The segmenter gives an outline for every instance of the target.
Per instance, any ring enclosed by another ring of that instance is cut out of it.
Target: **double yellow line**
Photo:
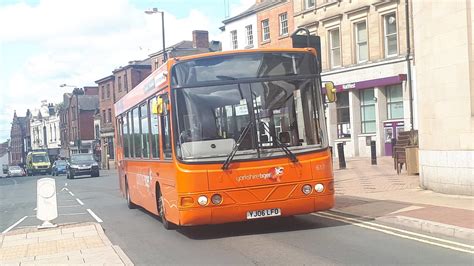
[[[311,214],[315,216],[338,221],[356,226],[363,228],[380,232],[386,234],[398,237],[412,240],[440,247],[471,254],[474,254],[474,246],[430,236],[401,229],[396,228],[362,220],[362,219],[348,217],[338,214],[331,212],[320,212]]]

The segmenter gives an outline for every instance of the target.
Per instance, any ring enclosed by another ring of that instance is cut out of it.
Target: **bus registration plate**
[[[275,208],[271,209],[261,210],[252,211],[248,211],[247,214],[247,219],[253,219],[269,217],[277,216],[281,216],[281,209],[279,208]]]

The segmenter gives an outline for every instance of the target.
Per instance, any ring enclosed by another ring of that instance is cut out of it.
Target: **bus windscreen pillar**
[[[58,217],[57,204],[56,192],[55,179],[51,178],[42,178],[37,181],[37,218],[44,223],[37,228],[50,228],[58,226],[50,222]]]

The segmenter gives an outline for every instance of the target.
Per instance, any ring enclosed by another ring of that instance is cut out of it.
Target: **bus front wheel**
[[[157,186],[157,191],[156,196],[157,194],[157,199],[158,211],[161,218],[162,222],[163,225],[166,230],[170,230],[177,229],[177,225],[174,224],[170,222],[166,219],[166,215],[164,205],[164,201],[163,197],[159,188],[159,186]]]

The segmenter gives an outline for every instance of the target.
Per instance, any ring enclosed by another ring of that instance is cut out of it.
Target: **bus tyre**
[[[129,180],[125,179],[125,190],[127,203],[127,207],[130,209],[135,209],[136,207],[136,205],[132,202],[129,190],[128,181]]]
[[[164,206],[163,202],[163,197],[160,190],[159,189],[158,200],[158,211],[161,218],[162,222],[163,225],[166,230],[170,230],[177,229],[177,226],[166,219],[166,215]]]

